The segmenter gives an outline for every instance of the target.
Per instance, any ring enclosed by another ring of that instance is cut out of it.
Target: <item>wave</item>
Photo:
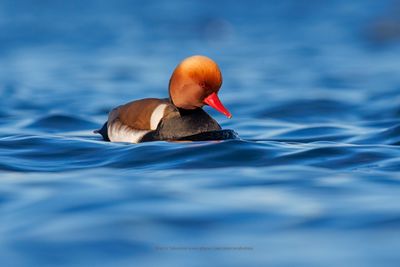
[[[330,118],[341,119],[350,119],[355,117],[357,113],[357,106],[350,103],[346,103],[345,101],[340,101],[328,99],[312,99],[310,100],[295,100],[283,102],[273,107],[257,112],[257,116],[263,118],[283,119],[289,121],[310,121],[314,122],[319,120],[324,121],[332,119]],[[350,109],[353,112],[349,112]]]
[[[96,129],[99,125],[88,120],[81,118],[77,116],[61,114],[51,114],[34,120],[34,121],[28,124],[25,128],[28,129],[38,130],[39,131],[52,133],[59,132],[77,131],[82,130]]]
[[[399,146],[400,144],[400,124],[396,124],[396,125],[386,128],[387,129],[374,130],[370,133],[358,136],[352,139],[351,142],[355,143],[364,144],[383,144]]]
[[[362,168],[367,169],[378,169],[385,166],[385,161],[392,162],[392,171],[400,169],[393,166],[393,160],[396,160],[400,153],[396,147],[381,145],[349,145],[332,142],[291,143],[278,141],[259,141],[237,140],[205,142],[154,142],[138,144],[110,143],[101,141],[95,138],[69,137],[53,135],[38,136],[30,135],[19,135],[0,138],[1,159],[0,169],[4,170],[24,172],[51,172],[104,167],[120,169],[131,169],[131,168],[152,170],[169,169],[203,169],[224,168],[233,166],[248,167],[279,166],[286,165],[319,167],[329,169],[345,170]]]

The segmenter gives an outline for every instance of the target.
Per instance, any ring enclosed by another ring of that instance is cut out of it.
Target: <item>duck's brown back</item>
[[[141,130],[152,130],[151,119],[154,112],[156,108],[163,104],[172,106],[167,99],[148,98],[144,99],[133,101],[118,107],[117,110],[118,110],[117,115],[121,123],[134,129]]]

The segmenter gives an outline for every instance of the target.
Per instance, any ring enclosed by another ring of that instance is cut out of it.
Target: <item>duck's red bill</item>
[[[233,117],[232,116],[230,112],[225,108],[218,97],[219,96],[215,93],[212,93],[212,94],[205,98],[204,103],[205,103],[210,106],[217,110],[229,118]]]

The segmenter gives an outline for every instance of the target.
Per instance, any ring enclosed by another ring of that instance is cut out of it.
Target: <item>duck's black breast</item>
[[[187,138],[191,136],[198,136],[196,138],[203,133],[208,133],[207,136],[211,138],[207,140],[213,140],[213,138],[209,136],[209,133],[219,131],[221,130],[221,126],[210,116],[202,109],[198,108],[199,109],[190,110],[176,109],[173,111],[168,113],[160,122],[156,130],[149,133],[144,136],[141,141],[143,142],[147,141],[164,140],[192,140]]]

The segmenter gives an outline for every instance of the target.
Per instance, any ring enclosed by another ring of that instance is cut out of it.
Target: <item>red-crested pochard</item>
[[[124,142],[137,143],[146,141],[165,140],[183,140],[189,136],[194,136],[198,134],[222,130],[220,125],[201,108],[206,104],[214,108],[229,118],[231,118],[231,114],[222,104],[218,97],[218,92],[222,83],[222,76],[218,65],[208,57],[198,55],[184,59],[175,69],[169,81],[169,98],[165,99],[149,98],[133,101],[115,108],[109,113],[108,120],[100,130],[95,131],[95,133],[100,133],[105,140],[113,142]]]

